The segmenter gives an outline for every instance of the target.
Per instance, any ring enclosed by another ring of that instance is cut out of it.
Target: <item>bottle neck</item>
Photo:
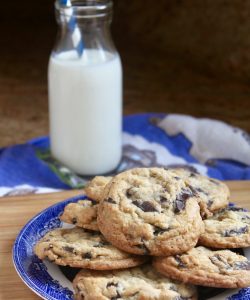
[[[69,25],[67,26],[72,27],[76,25],[80,27],[86,26],[90,27],[96,26],[100,27],[106,24],[110,24],[112,20],[112,0],[81,0],[82,1],[71,0],[71,5],[69,6],[60,4],[60,0],[55,1],[56,17],[59,24]]]
[[[56,19],[60,29],[58,34],[57,43],[54,51],[59,52],[71,50],[74,48],[74,40],[79,39],[85,49],[99,49],[110,52],[116,52],[110,33],[110,25],[112,18],[112,2],[107,0],[105,1],[91,1],[87,0],[83,1],[71,1],[72,6],[69,7],[60,5],[58,0],[55,4],[56,12]]]
[[[84,18],[80,18],[75,15],[70,16],[57,11],[56,16],[57,22],[60,28],[64,30],[66,30],[74,32],[77,27],[81,32],[87,33],[90,32],[94,34],[95,33],[101,31],[110,31],[111,17],[110,15],[106,15],[101,17]]]

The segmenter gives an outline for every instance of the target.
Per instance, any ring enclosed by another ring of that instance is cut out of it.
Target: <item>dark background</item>
[[[192,0],[188,1],[174,0],[138,0],[134,1],[116,0],[114,7],[114,20],[112,26],[112,31],[115,43],[121,55],[124,71],[124,114],[148,111],[190,114],[195,116],[217,118],[250,131],[250,2],[241,0],[229,1]],[[26,0],[22,1],[2,1],[0,24],[1,31],[0,48],[0,133],[1,139],[0,146],[23,142],[33,137],[48,134],[47,77],[47,66],[49,55],[54,43],[57,28],[54,16],[54,2],[49,0],[37,1]]]

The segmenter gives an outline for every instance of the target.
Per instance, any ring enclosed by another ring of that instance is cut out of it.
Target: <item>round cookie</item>
[[[96,176],[87,184],[84,190],[87,196],[90,198],[99,202],[102,200],[105,186],[109,183],[112,178],[113,177],[97,176]]]
[[[230,206],[217,212],[211,217],[205,220],[204,221],[205,228],[205,232],[201,235],[199,240],[199,244],[209,247],[216,248],[235,248],[250,247],[250,213],[241,208],[233,206]]]
[[[185,181],[187,185],[189,185],[193,192],[193,193],[197,195],[199,199],[199,203],[201,211],[201,215],[204,217],[210,216],[216,211],[227,206],[230,193],[229,189],[226,184],[218,180],[207,177],[190,171],[186,169],[177,168],[172,171],[179,177]]]
[[[139,265],[146,261],[146,257],[137,256],[129,254],[117,249],[104,239],[104,238],[99,232],[90,232],[81,228],[72,228],[70,229],[56,229],[49,232],[37,243],[34,250],[36,255],[41,259],[47,258],[56,264],[65,266],[67,265],[72,267],[85,268],[100,270],[108,270],[132,267]]]
[[[114,271],[105,271],[107,272],[83,270],[79,272],[73,282],[73,284],[76,294],[75,299],[95,300],[100,299],[100,300],[109,299],[115,300],[116,299],[130,299],[137,300],[141,299],[148,300],[159,300],[163,299],[170,300],[175,300],[179,299],[192,300],[197,299],[195,287],[174,281],[163,276],[155,272],[151,266],[147,265],[140,267],[132,268],[128,270]]]
[[[160,168],[136,168],[124,172],[114,177],[105,189],[105,199],[99,204],[98,211],[98,225],[100,230],[106,238],[108,240],[117,247],[131,253],[142,255],[145,254],[160,256],[182,253],[195,246],[201,233],[203,232],[204,226],[200,214],[200,210],[197,198],[183,180],[179,179],[175,179],[175,175],[171,171]]]
[[[250,261],[245,257],[237,254],[229,250],[221,250],[213,251],[201,246],[200,247],[194,248],[181,255],[155,258],[153,264],[157,271],[171,278],[182,281],[186,283],[190,283],[198,285],[208,286],[222,288],[233,288],[246,287],[250,285]]]
[[[99,231],[99,229],[97,223],[97,210],[98,204],[99,203],[94,200],[90,199],[86,199],[82,200],[77,201],[79,202],[73,203],[69,203],[69,204],[65,206],[63,214],[60,217],[61,221],[72,224],[75,224],[76,226],[91,230]]]

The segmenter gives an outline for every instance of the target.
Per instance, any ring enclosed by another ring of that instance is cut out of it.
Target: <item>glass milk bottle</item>
[[[57,21],[59,25],[59,32],[56,44],[50,57],[48,75],[50,134],[52,155],[63,164],[79,174],[86,175],[104,174],[115,169],[121,158],[122,106],[122,69],[119,55],[114,46],[110,33],[110,26],[112,15],[112,2],[107,0],[101,1],[72,1],[65,1],[56,1],[55,5]]]

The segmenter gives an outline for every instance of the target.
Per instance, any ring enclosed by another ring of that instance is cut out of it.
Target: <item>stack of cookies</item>
[[[241,208],[229,205],[229,190],[225,183],[182,169],[144,168],[130,169],[113,177],[95,177],[88,185],[85,191],[88,198],[77,202],[68,204],[60,218],[64,222],[74,224],[74,228],[53,230],[45,235],[35,246],[35,252],[39,258],[49,260],[59,265],[82,268],[74,280],[75,298],[88,300],[95,299],[139,299],[169,299],[178,300],[197,299],[198,296],[194,285],[229,288],[244,287],[250,285],[250,263],[247,258],[228,249],[246,247],[250,246],[250,214]]]

